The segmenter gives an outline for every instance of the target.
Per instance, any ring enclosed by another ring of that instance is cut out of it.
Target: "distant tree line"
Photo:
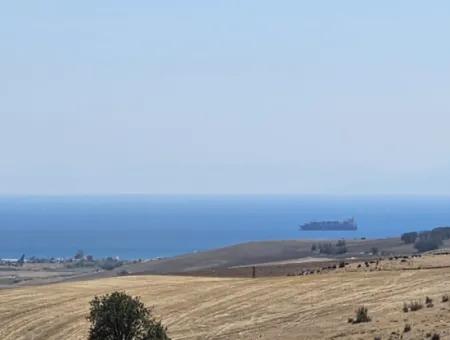
[[[422,252],[437,249],[441,246],[444,240],[450,239],[450,227],[438,227],[429,231],[415,232],[411,232],[405,233],[401,235],[401,240],[406,244],[414,244],[414,246],[418,251]]]
[[[313,244],[311,247],[311,251],[315,252],[319,252],[321,254],[332,255],[343,254],[347,252],[347,249],[345,240],[340,240],[335,244],[333,244],[329,242]]]

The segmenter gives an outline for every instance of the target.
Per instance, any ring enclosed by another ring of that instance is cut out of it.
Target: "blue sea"
[[[23,252],[27,256],[50,257],[70,257],[79,249],[96,257],[115,256],[128,259],[163,257],[205,250],[249,241],[264,240],[337,238],[378,238],[398,235],[404,232],[425,230],[441,225],[450,225],[450,197],[392,196],[284,196],[280,195],[238,196],[102,196],[44,197],[0,196],[0,258],[18,258]],[[314,220],[340,220],[354,216],[360,228],[356,231],[324,232],[299,231],[297,225]]]

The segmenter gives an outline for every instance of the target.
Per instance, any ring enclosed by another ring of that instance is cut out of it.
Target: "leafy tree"
[[[107,257],[107,258],[99,262],[100,269],[101,268],[105,270],[111,270],[115,268],[119,267],[123,264],[121,261],[114,259],[111,257]]]
[[[420,238],[415,242],[414,246],[419,252],[423,252],[438,249],[442,243],[440,240],[431,238]]]
[[[84,258],[84,251],[80,249],[80,250],[77,251],[74,257],[74,259],[80,260]]]
[[[167,328],[163,326],[160,321],[156,321],[152,315],[152,311],[141,302],[139,297],[132,297],[123,292],[114,292],[100,297],[96,296],[90,303],[91,307],[88,319],[91,323],[88,340],[170,340],[166,333]]]
[[[418,236],[418,233],[416,232],[409,232],[401,235],[401,239],[404,243],[409,244],[414,243],[416,240]]]

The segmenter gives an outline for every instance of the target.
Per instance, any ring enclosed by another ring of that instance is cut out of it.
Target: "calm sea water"
[[[159,256],[169,256],[219,247],[246,241],[284,239],[381,237],[394,236],[406,231],[429,229],[439,225],[450,225],[450,197],[403,197],[397,196],[386,197],[292,196],[122,196],[100,197],[0,197],[0,258],[13,258],[21,255],[47,257],[69,257],[79,249],[95,256],[119,256],[123,258],[149,258]],[[313,220],[343,219],[354,216],[359,224],[359,231],[325,232],[298,232],[298,225]]]

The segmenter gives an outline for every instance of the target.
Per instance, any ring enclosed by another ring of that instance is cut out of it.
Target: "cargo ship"
[[[299,226],[299,230],[310,231],[338,231],[343,230],[348,231],[357,230],[357,224],[354,218],[351,218],[346,220],[340,221],[318,221],[306,223]]]

